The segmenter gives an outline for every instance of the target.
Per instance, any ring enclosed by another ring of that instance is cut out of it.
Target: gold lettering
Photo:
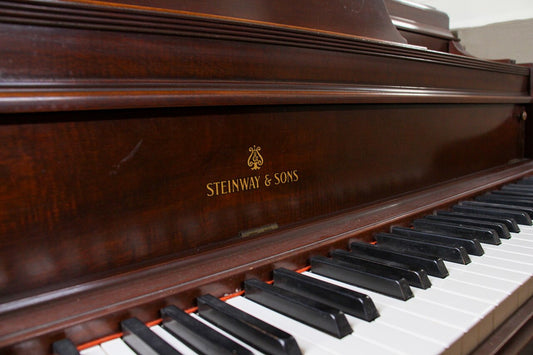
[[[275,181],[274,184],[277,185],[296,182],[299,180],[298,172],[297,170],[294,170],[290,171],[280,172],[274,173],[274,177]]]
[[[281,175],[282,179],[282,183],[284,183],[284,184],[288,182],[288,179],[287,172],[282,172]]]
[[[254,189],[257,189],[259,186],[259,182],[260,176],[253,176],[252,179],[252,185]]]
[[[274,184],[277,185],[279,185],[281,181],[280,182],[279,173],[274,173],[274,179],[276,180]]]
[[[232,180],[232,190],[231,192],[241,191],[239,189],[239,185],[237,180]]]
[[[240,179],[241,190],[244,191],[248,190],[248,179],[246,178],[240,178],[239,181]]]
[[[211,186],[214,183],[208,183],[206,186],[208,190],[207,196],[210,197],[214,196],[214,191]]]
[[[289,183],[290,182],[294,182],[294,180],[293,171],[288,171],[287,173]]]
[[[206,186],[207,191],[206,196],[211,197],[256,189],[261,188],[261,175],[254,176],[250,176],[227,180],[216,181],[207,183]],[[265,174],[264,185],[265,186],[270,188],[271,184],[276,185],[291,183],[299,181],[298,170],[290,170],[292,171],[276,172],[273,174]]]

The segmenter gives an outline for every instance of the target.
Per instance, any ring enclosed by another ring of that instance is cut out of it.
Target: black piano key
[[[439,221],[457,224],[464,226],[472,226],[476,227],[493,229],[497,234],[499,238],[507,239],[511,238],[510,232],[504,224],[495,222],[483,221],[472,219],[456,217],[447,216],[439,215],[429,215],[424,217],[424,219],[434,220]]]
[[[353,264],[355,268],[371,273],[375,273],[387,277],[395,276],[399,278],[405,278],[410,285],[416,287],[424,289],[431,287],[431,283],[425,270],[419,269],[410,269],[407,265],[366,255],[367,256],[361,256],[356,252],[352,253],[344,250],[334,250],[330,253],[332,258]]]
[[[533,202],[533,191],[531,192],[526,191],[506,190],[494,190],[489,192],[482,195],[476,196],[479,197],[486,196],[488,197],[501,198],[522,199],[526,200],[527,201]]]
[[[403,300],[407,300],[413,297],[413,293],[409,286],[408,282],[403,278],[395,279],[385,277],[360,270],[354,269],[352,264],[320,256],[315,256],[310,259],[312,272],[353,285],[368,289],[386,295]]]
[[[533,186],[529,185],[515,184],[509,184],[501,187],[501,191],[515,191],[519,192],[521,191],[526,193],[533,192]]]
[[[358,241],[351,241],[350,246],[352,252],[358,251],[365,254],[378,257],[405,264],[413,268],[424,268],[428,274],[436,277],[443,278],[449,275],[449,273],[442,259],[438,257],[428,257],[412,255],[408,255],[403,253],[399,253],[394,251],[381,248],[377,245],[367,243]]]
[[[493,229],[468,226],[461,225],[452,223],[435,221],[427,219],[417,219],[412,222],[415,229],[447,234],[454,236],[463,236],[478,240],[482,243],[497,245],[501,244],[501,241],[497,234]]]
[[[465,249],[460,246],[458,247],[450,246],[434,242],[427,242],[420,240],[416,240],[393,234],[383,233],[377,233],[374,237],[380,246],[402,252],[418,255],[426,255],[437,256],[449,261],[462,264],[469,264],[471,261]]]
[[[504,224],[510,232],[514,232],[516,233],[520,232],[520,228],[514,219],[510,218],[489,216],[490,215],[479,215],[468,213],[461,212],[447,211],[440,210],[436,212],[438,216],[439,215],[454,217],[462,218],[475,219],[500,223]]]
[[[516,184],[523,185],[533,185],[533,176],[527,176],[529,177],[525,177],[515,182]]]
[[[533,197],[533,191],[530,191],[532,192],[521,190],[523,191],[511,190],[495,190],[490,192],[494,195],[505,196],[509,196],[524,197],[528,199],[532,199]]]
[[[125,343],[129,345],[136,353],[144,355],[176,355],[180,353],[147,327],[146,325],[136,318],[130,318],[121,322],[122,330],[124,334],[122,337]]]
[[[370,296],[351,290],[320,280],[297,273],[283,268],[273,270],[273,274],[275,286],[291,291],[338,309],[345,313],[367,321],[371,321],[380,316]]]
[[[493,208],[507,210],[516,211],[524,213],[528,215],[529,219],[526,219],[526,223],[521,224],[526,224],[530,222],[533,217],[533,208],[525,206],[517,206],[505,204],[501,204],[492,202],[474,201],[462,201],[457,205],[473,206],[480,207]],[[518,220],[517,221],[519,224]]]
[[[519,224],[528,225],[532,225],[532,221],[529,214],[512,206],[500,205],[489,206],[477,205],[473,203],[475,201],[465,201],[451,207],[453,211],[455,211],[475,214],[484,215],[488,215],[498,217],[512,218]]]
[[[517,181],[516,180],[516,184],[525,185],[533,185],[533,176],[527,176],[529,177],[525,177]]]
[[[352,333],[352,329],[347,320],[343,312],[339,310],[295,293],[266,283],[256,279],[249,279],[244,281],[245,289],[245,297],[271,309],[331,335],[340,338]]]
[[[79,353],[76,347],[72,342],[70,339],[63,339],[53,343],[53,347],[52,345],[54,355],[79,355]]]
[[[475,198],[476,201],[487,202],[492,202],[505,205],[520,206],[528,207],[533,208],[533,201],[525,198],[509,196],[496,195],[488,194],[477,196]]]
[[[254,354],[252,352],[241,345],[221,334],[202,322],[174,306],[168,306],[160,310],[163,321],[162,325],[168,332],[180,340],[198,353],[207,355],[218,354],[237,355],[235,354],[248,355]]]
[[[468,254],[479,256],[484,255],[484,250],[478,240],[468,238],[451,236],[437,233],[434,232],[422,231],[414,229],[402,227],[392,227],[391,230],[392,234],[398,235],[412,239],[427,242],[433,242],[454,247],[463,247]]]
[[[265,353],[271,354],[301,355],[300,349],[296,341],[293,336],[261,320],[226,303],[211,295],[207,294],[197,298],[198,310],[199,315],[212,323],[253,347]]]

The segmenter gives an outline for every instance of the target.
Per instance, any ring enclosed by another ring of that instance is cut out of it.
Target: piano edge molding
[[[390,56],[408,55],[421,60],[437,60],[447,64],[510,73],[521,74],[525,72],[514,66],[510,66],[500,63],[426,50],[419,46],[342,33],[242,19],[179,11],[144,9],[125,7],[121,8],[116,4],[82,2],[0,1],[0,9],[4,10],[0,18],[0,23],[5,23],[77,29],[96,30],[169,36],[187,36],[237,40],[246,42],[271,43],[315,47],[330,50],[351,51],[362,50],[371,54],[380,54]],[[436,26],[427,25],[436,29],[425,32],[439,32],[441,37],[451,38],[444,30],[438,30]],[[392,16],[395,20],[403,23],[406,28],[408,20]],[[43,6],[26,6],[35,3]]]
[[[158,1],[128,0],[104,1],[99,2],[83,0],[46,2],[37,0],[25,0],[22,5],[18,4],[8,4],[7,6],[16,10],[37,9],[41,12],[51,10],[69,15],[83,13],[84,16],[97,13],[102,9],[104,14],[109,14],[112,19],[112,23],[126,14],[144,14],[149,13],[163,19],[173,15],[184,15],[201,16],[216,20],[245,20],[251,24],[272,24],[289,28],[312,29],[316,32],[356,34],[360,36],[398,43],[407,43],[392,23],[383,0],[377,0],[370,2],[358,0],[339,0],[329,4],[328,11],[323,11],[323,2],[315,0],[296,0],[289,3],[284,1],[272,0],[266,2],[262,0],[249,0],[245,6],[241,4],[237,6],[234,0],[221,0],[217,2],[216,6],[202,2],[184,0],[177,2],[164,0]],[[301,16],[300,12],[302,8],[312,12],[320,12],[321,16],[313,17]],[[276,8],[276,12],[264,11],[266,3],[270,8]],[[43,19],[39,14],[36,18]],[[353,21],[354,16],[359,21]]]
[[[127,318],[135,314],[140,317],[151,317],[142,321],[156,320],[157,309],[171,304],[184,308],[193,306],[185,301],[208,292],[220,296],[225,293],[239,290],[244,279],[252,277],[269,279],[271,270],[280,267],[295,269],[306,265],[306,261],[311,255],[324,254],[331,250],[344,247],[352,237],[367,241],[376,230],[385,230],[391,225],[401,225],[434,210],[444,208],[456,202],[498,187],[513,180],[533,173],[533,161],[524,161],[508,166],[491,169],[369,206],[343,212],[315,222],[292,226],[256,239],[248,239],[236,244],[181,259],[147,267],[91,282],[42,293],[37,296],[19,299],[0,305],[0,348],[8,346],[22,347],[29,346],[36,341],[48,343],[65,335],[79,345],[97,338],[93,333],[93,338],[79,337],[81,333],[88,334],[92,330],[109,327],[103,324],[118,324],[117,320]],[[249,256],[255,261],[242,263],[243,250]],[[119,331],[111,327],[99,337]],[[32,327],[27,324],[28,312],[32,314]],[[290,249],[280,248],[282,244],[290,244]],[[223,263],[227,265],[222,271],[218,267]],[[77,327],[82,324],[85,332],[81,332]]]
[[[84,78],[74,78],[69,65],[60,72],[54,73],[54,81],[22,72],[16,78],[4,75],[0,88],[0,111],[6,113],[76,110],[113,109],[144,107],[194,106],[203,105],[208,98],[211,105],[291,104],[408,103],[414,102],[435,103],[530,103],[532,99],[523,83],[519,84],[520,78],[529,75],[529,68],[498,63],[434,51],[422,50],[415,46],[369,39],[355,36],[216,16],[200,15],[177,11],[152,10],[87,3],[24,1],[19,2],[1,1],[0,6],[4,12],[0,19],[0,26],[28,25],[58,29],[111,31],[131,34],[155,35],[159,38],[168,37],[188,37],[222,42],[229,41],[241,46],[264,44],[310,50],[352,55],[355,62],[359,56],[379,57],[388,62],[411,61],[416,71],[416,63],[435,66],[432,70],[446,76],[446,66],[499,73],[512,83],[507,91],[502,92],[503,86],[500,82],[487,83],[483,91],[469,86],[468,79],[462,84],[464,91],[446,88],[452,83],[435,88],[409,86],[409,76],[399,79],[405,81],[404,86],[374,85],[363,81],[341,85],[332,84],[337,78],[321,78],[322,82],[309,82],[309,73],[283,74],[276,80],[262,81],[262,77],[256,77],[255,84],[249,85],[254,80],[239,81],[225,73],[217,73],[220,77],[208,81],[194,77],[195,67],[181,69],[176,80],[168,81],[142,77],[144,73],[130,72],[124,79],[116,78],[111,86],[99,68],[92,69],[93,73]],[[58,69],[55,60],[44,55],[39,58],[39,64]],[[64,46],[55,48],[54,57],[70,56],[70,52]],[[151,53],[141,53],[142,61],[152,64]],[[21,43],[19,47],[34,50],[31,43]],[[274,65],[278,63],[251,62],[257,66]],[[27,57],[28,65],[32,66],[35,59]],[[12,64],[5,55],[6,68]],[[353,69],[353,77],[361,69]],[[180,59],[176,58],[176,66],[180,66]],[[217,47],[214,51],[224,50]],[[100,41],[108,41],[102,37]]]
[[[407,104],[412,103],[441,104],[463,104],[467,103],[486,104],[497,103],[528,104],[533,102],[533,98],[524,94],[515,93],[448,90],[437,88],[415,88],[380,86],[328,86],[321,83],[311,84],[264,83],[251,86],[239,83],[231,83],[204,85],[191,83],[183,86],[173,85],[152,86],[148,88],[142,84],[122,87],[88,86],[73,86],[67,91],[56,88],[38,90],[34,88],[26,90],[14,89],[0,90],[0,112],[7,113],[42,112],[50,111],[89,110],[143,108],[215,106],[260,105],[312,104]]]
[[[104,7],[95,7],[93,12],[85,13],[81,8],[79,14],[71,15],[66,20],[61,17],[62,7],[53,8],[56,3],[50,3],[50,15],[39,8],[27,8],[15,2],[6,8],[2,0],[0,7],[4,12],[0,16],[0,24],[16,24],[90,30],[95,30],[168,36],[188,36],[202,38],[215,38],[219,40],[226,40],[305,47],[333,51],[354,52],[391,57],[402,57],[408,55],[411,59],[427,61],[437,61],[442,64],[467,67],[475,69],[495,71],[504,73],[525,75],[527,69],[495,62],[429,50],[419,46],[346,34],[267,23],[255,22],[243,19],[235,19],[182,12],[161,13],[146,10],[140,11],[124,8],[121,15],[124,19],[117,24],[113,11]],[[80,15],[84,19],[80,23]]]

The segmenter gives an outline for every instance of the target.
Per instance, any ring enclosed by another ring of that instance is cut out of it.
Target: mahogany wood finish
[[[500,184],[532,172],[529,122],[521,119],[524,110],[531,114],[531,68],[436,52],[407,44],[394,28],[383,1],[331,0],[325,12],[321,1],[308,1],[299,14],[290,10],[297,2],[276,1],[279,7],[267,8],[271,1],[234,1],[184,2],[127,0],[110,2],[25,0],[0,2],[0,141],[4,147],[0,152],[0,352],[48,353],[52,341],[68,336],[78,344],[117,331],[121,320],[134,316],[146,322],[157,317],[157,308],[168,305],[190,306],[194,297],[207,291],[219,296],[240,288],[245,277],[269,278],[272,266],[303,267],[310,255],[345,246],[352,236],[370,241],[372,233]],[[254,234],[267,224],[280,226],[277,231]],[[253,149],[262,156],[253,165]]]
[[[247,1],[233,0],[206,1],[184,0],[177,1],[167,0],[119,0],[113,2],[129,5],[168,9],[229,17],[295,27],[354,35],[393,42],[406,43],[406,41],[395,28],[392,23],[383,0],[372,1],[358,0],[295,0],[291,1],[279,0],[251,0]]]
[[[454,43],[458,43],[459,40],[453,35],[449,28],[449,18],[446,14],[426,5],[400,0],[385,0],[386,5],[393,23],[398,30],[408,43],[425,47],[429,49],[445,52],[450,52],[450,46]],[[463,53],[454,53],[458,55]]]

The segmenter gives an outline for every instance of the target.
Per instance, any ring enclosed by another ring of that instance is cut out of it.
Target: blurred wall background
[[[450,27],[457,35],[468,52],[477,57],[489,59],[514,59],[518,63],[533,63],[533,0],[405,0],[435,7],[439,10],[447,13],[450,18]]]

